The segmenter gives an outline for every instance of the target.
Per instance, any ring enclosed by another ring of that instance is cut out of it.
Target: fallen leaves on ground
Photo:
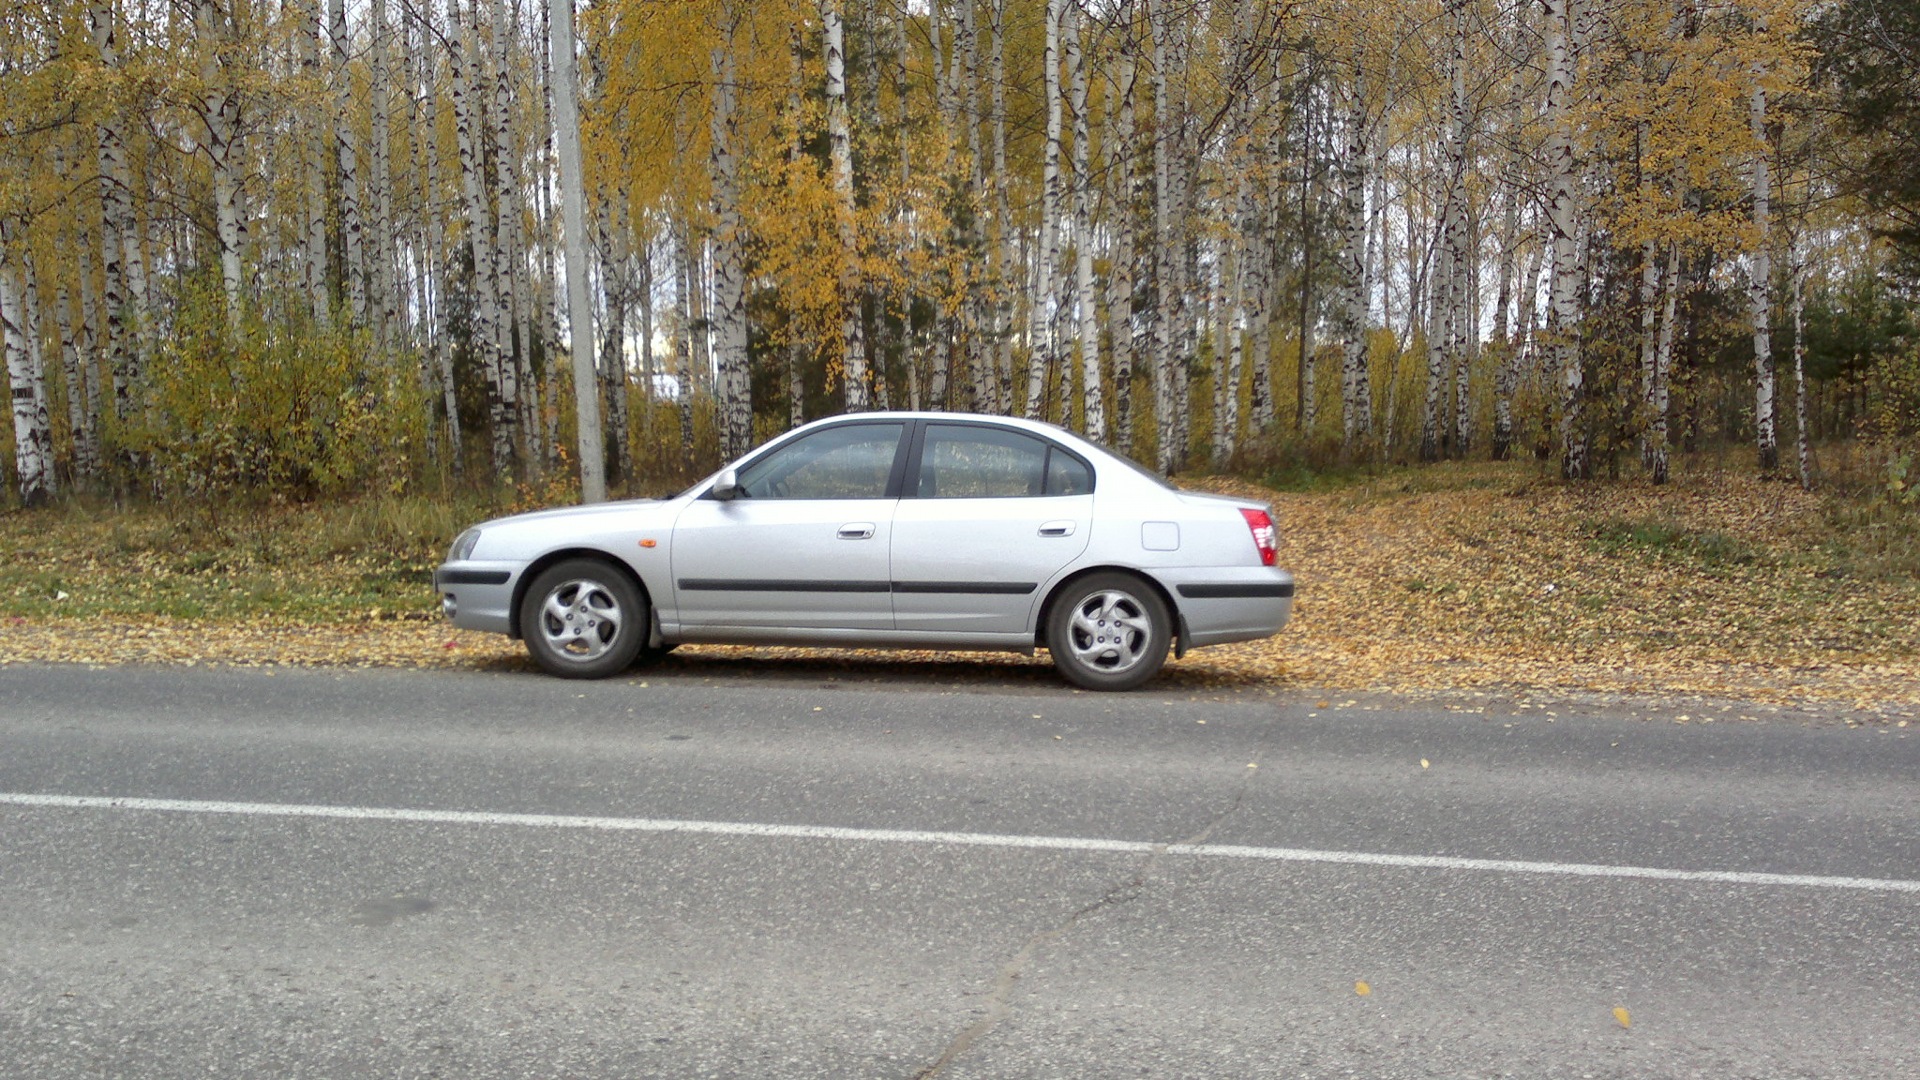
[[[1522,690],[1693,695],[1778,704],[1838,704],[1870,718],[1920,715],[1920,584],[1854,579],[1836,557],[1820,500],[1786,484],[1715,471],[1688,476],[1665,488],[1642,484],[1566,485],[1539,479],[1525,465],[1432,466],[1321,494],[1275,493],[1230,477],[1189,481],[1192,486],[1269,500],[1278,512],[1282,561],[1298,578],[1294,621],[1275,639],[1198,650],[1170,664],[1159,685],[1165,691],[1317,687],[1409,693]],[[187,550],[191,543],[129,543],[121,523],[94,521],[85,529],[61,529],[53,511],[0,520],[0,546],[16,565],[0,578],[0,661],[140,662],[490,668],[528,668],[519,646],[503,637],[452,630],[436,616],[425,550],[409,554],[335,553],[301,568],[272,557],[274,542],[250,542],[267,555]],[[1044,659],[995,654],[690,647],[665,660],[665,670],[921,671],[936,679],[1050,682]]]
[[[1313,684],[1407,691],[1526,687],[1613,692],[1684,693],[1786,703],[1815,700],[1908,714],[1920,703],[1920,583],[1853,580],[1834,556],[1821,500],[1787,484],[1725,473],[1699,474],[1662,488],[1646,484],[1566,485],[1533,479],[1521,466],[1443,466],[1457,483],[1434,490],[1395,490],[1406,485],[1393,478],[1332,495],[1272,495],[1285,539],[1281,558],[1297,575],[1295,623],[1276,641],[1226,647],[1212,663],[1279,664],[1290,677]],[[1262,494],[1229,480],[1215,487]]]

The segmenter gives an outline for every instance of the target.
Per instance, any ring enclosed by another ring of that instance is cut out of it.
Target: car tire
[[[1167,606],[1153,586],[1131,574],[1104,571],[1073,581],[1056,598],[1047,616],[1046,641],[1055,666],[1066,679],[1084,688],[1102,691],[1118,691],[1136,688],[1154,677],[1164,664],[1171,640],[1172,618]]]
[[[630,577],[600,559],[579,558],[562,561],[541,572],[526,589],[520,608],[520,630],[529,654],[544,671],[563,678],[591,679],[609,677],[631,667],[646,642],[651,621],[646,601]]]

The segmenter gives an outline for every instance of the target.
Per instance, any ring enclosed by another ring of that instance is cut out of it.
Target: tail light
[[[1269,513],[1263,509],[1240,508],[1240,512],[1248,525],[1254,543],[1259,553],[1262,565],[1275,566],[1277,553],[1277,533]]]

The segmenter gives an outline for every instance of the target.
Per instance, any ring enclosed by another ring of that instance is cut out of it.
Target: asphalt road
[[[0,667],[0,1077],[1482,1077],[1920,1078],[1920,731],[1770,722],[1674,725],[1589,709],[1460,711],[1381,699],[1342,709],[1295,696],[1082,695],[1032,678],[845,680],[804,664],[775,679],[687,664],[586,686],[521,674]]]

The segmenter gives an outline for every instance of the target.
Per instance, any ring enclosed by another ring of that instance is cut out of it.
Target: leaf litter
[[[1819,499],[1787,484],[1717,470],[1689,475],[1663,488],[1636,482],[1572,486],[1542,479],[1521,465],[1440,465],[1318,493],[1275,492],[1233,477],[1188,479],[1189,486],[1272,502],[1279,525],[1282,561],[1298,580],[1293,622],[1274,639],[1201,649],[1171,662],[1156,688],[1164,691],[1362,691],[1423,695],[1459,692],[1641,694],[1840,708],[1867,722],[1920,716],[1920,582],[1853,576]],[[499,636],[454,630],[440,619],[429,581],[444,537],[401,551],[337,551],[307,560],[283,538],[300,529],[299,511],[284,511],[271,537],[129,539],[126,520],[73,519],[54,509],[0,517],[0,664],[27,661],[493,669],[529,669],[518,644]],[[661,662],[661,669],[714,675],[766,671],[860,677],[1052,684],[1042,656],[688,646]]]

